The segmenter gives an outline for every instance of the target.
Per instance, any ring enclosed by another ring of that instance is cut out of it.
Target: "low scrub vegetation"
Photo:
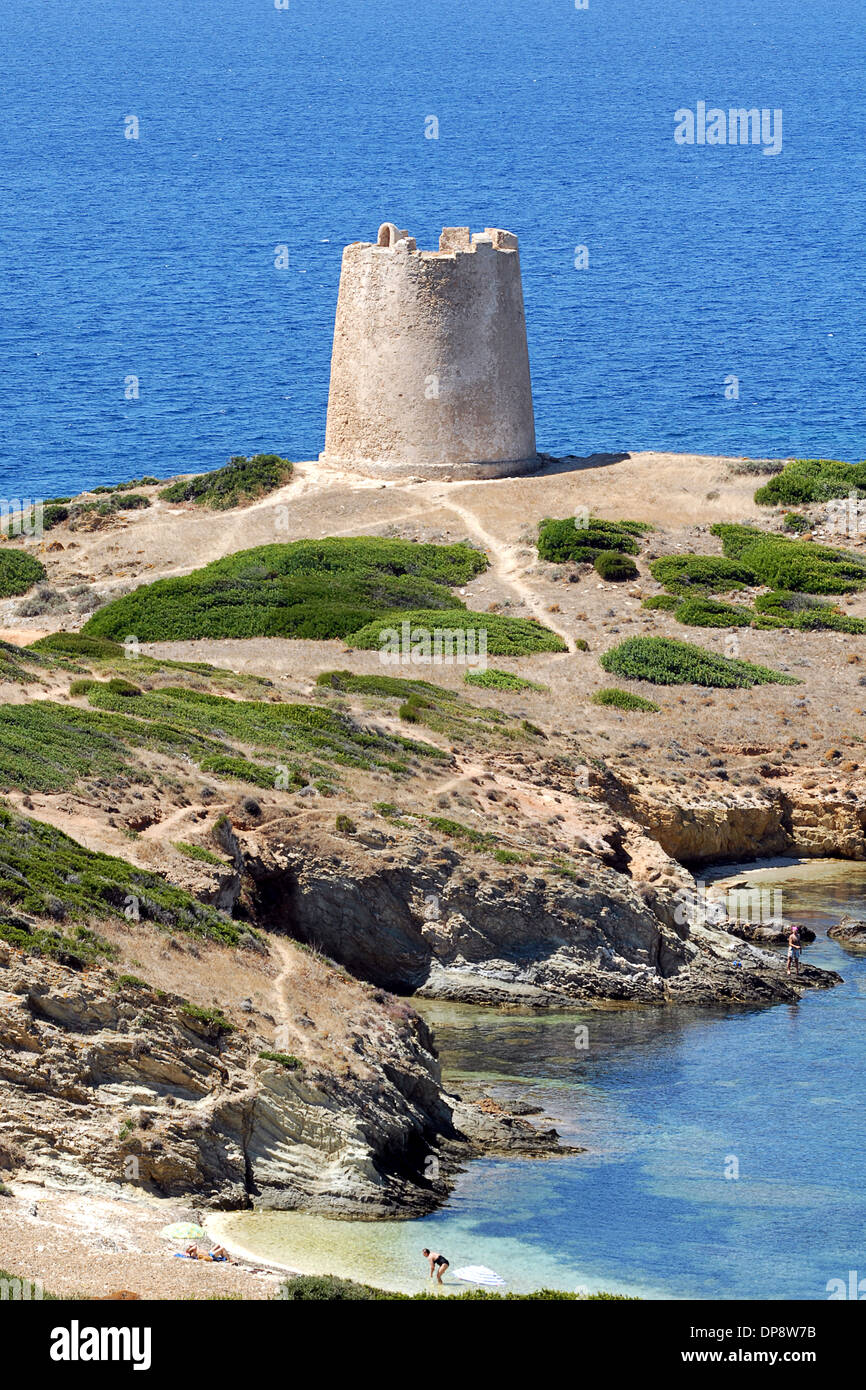
[[[540,692],[548,689],[545,685],[537,683],[516,675],[502,671],[496,668],[490,668],[479,671],[467,671],[464,677],[464,684],[489,689],[497,689],[515,691],[529,690]]]
[[[274,454],[259,454],[249,458],[234,455],[225,466],[210,472],[178,480],[160,492],[160,498],[171,503],[189,503],[217,510],[225,510],[244,505],[270,493],[281,487],[290,480],[294,468],[291,462]]]
[[[406,771],[408,757],[448,757],[430,745],[361,728],[340,713],[317,706],[260,701],[240,701],[179,686],[169,686],[132,696],[113,689],[113,682],[83,682],[90,709],[47,701],[0,706],[0,790],[14,788],[50,792],[67,790],[89,777],[122,785],[153,780],[137,755],[140,750],[154,750],[175,762],[190,761],[209,774],[266,788],[303,786],[337,765],[381,769],[398,775]]]
[[[650,568],[651,576],[674,596],[728,592],[756,585],[760,582],[754,571],[740,561],[718,556],[685,554],[662,557],[652,562]]]
[[[752,610],[745,606],[735,606],[707,597],[692,597],[684,600],[677,605],[674,615],[677,621],[689,626],[728,628],[742,626],[750,626],[752,622]]]
[[[318,686],[377,700],[400,701],[399,716],[411,723],[423,725],[433,732],[445,735],[452,741],[488,743],[494,737],[510,740],[523,738],[520,728],[507,714],[493,707],[476,705],[457,692],[424,680],[383,675],[357,675],[348,671],[333,670],[321,672],[317,679]],[[448,759],[449,755],[435,750],[441,758]]]
[[[721,539],[726,558],[738,561],[752,571],[760,584],[776,589],[817,594],[835,594],[856,591],[866,586],[866,559],[851,552],[801,540],[790,539],[777,535],[769,535],[755,528],[743,525],[717,523],[711,527],[712,533]]]
[[[303,1065],[300,1059],[293,1055],[280,1052],[266,1051],[259,1052],[259,1058],[264,1061],[270,1062],[280,1066],[286,1070],[293,1071],[302,1069]]]
[[[594,562],[594,568],[601,578],[609,582],[621,582],[636,579],[639,572],[636,565],[627,555],[611,550],[605,550],[596,555]]]
[[[487,567],[486,555],[465,545],[436,546],[374,537],[357,537],[264,546],[228,556],[184,577],[160,580],[139,588],[99,610],[86,624],[84,634],[122,640],[132,632],[142,641],[268,636],[326,639],[348,637],[384,615],[405,610],[461,610],[462,602],[451,594],[449,586],[466,583]]]
[[[594,693],[590,701],[598,706],[612,707],[626,711],[643,712],[659,712],[660,707],[653,702],[631,692],[616,688],[604,688]]]
[[[859,497],[866,497],[866,462],[851,464],[834,460],[814,459],[800,459],[789,462],[783,470],[758,489],[755,495],[755,502],[764,505],[790,505],[823,502],[848,496],[852,492]]]
[[[485,653],[496,656],[522,656],[545,652],[567,651],[567,645],[558,635],[534,619],[522,619],[497,614],[473,612],[463,609],[450,609],[444,611],[418,610],[392,614],[369,623],[346,639],[350,646],[363,649],[379,648],[386,642],[388,632],[404,622],[426,634],[426,640],[432,654],[435,629],[475,634],[475,655],[479,653],[480,641],[478,633],[485,633]],[[468,634],[465,640],[467,652],[472,639]],[[415,647],[414,635],[411,644]]]
[[[766,667],[717,655],[698,646],[667,638],[629,638],[602,655],[600,663],[604,670],[619,677],[643,680],[662,685],[685,684],[724,688],[750,687],[765,683],[798,684],[794,678]]]
[[[104,657],[123,658],[124,652],[123,644],[101,637],[96,637],[80,633],[58,632],[44,637],[31,644],[29,650],[50,653],[62,656],[99,658]]]
[[[286,1280],[280,1287],[277,1297],[283,1301],[544,1301],[632,1301],[625,1296],[605,1293],[585,1294],[547,1289],[526,1293],[501,1292],[478,1288],[464,1289],[457,1293],[435,1293],[425,1292],[409,1294],[384,1290],[365,1284],[330,1275],[300,1275]]]
[[[25,551],[9,547],[0,549],[0,599],[12,597],[23,594],[46,577],[46,571],[42,563]]]
[[[225,868],[227,862],[203,846],[190,842],[178,841],[173,843],[179,852],[189,859],[216,867]]]
[[[0,808],[0,937],[21,948],[88,959],[112,953],[84,923],[95,919],[122,918],[128,912],[137,920],[146,920],[167,931],[207,938],[236,946],[242,928],[228,917],[167,883],[162,877],[109,855],[89,851],[56,828]],[[21,913],[63,924],[65,928],[33,927]],[[64,934],[68,923],[78,923],[71,937]]]
[[[600,553],[612,551],[628,554],[638,554],[639,539],[652,528],[649,524],[630,520],[611,522],[589,517],[586,526],[579,525],[574,516],[562,519],[545,519],[540,523],[537,546],[541,559],[559,563],[567,561],[593,563]]]
[[[776,590],[757,597],[754,604],[755,614],[753,625],[758,628],[777,627],[804,630],[831,630],[854,634],[866,634],[866,621],[843,613],[831,605],[824,603],[808,594]]]
[[[674,611],[679,605],[682,599],[679,596],[672,594],[660,594],[644,598],[640,607],[649,610]]]

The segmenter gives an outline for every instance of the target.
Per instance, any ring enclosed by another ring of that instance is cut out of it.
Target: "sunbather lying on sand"
[[[218,1245],[208,1252],[199,1252],[196,1245],[192,1244],[186,1248],[184,1253],[186,1257],[197,1260],[218,1262],[227,1261],[228,1257],[227,1253],[223,1247]]]

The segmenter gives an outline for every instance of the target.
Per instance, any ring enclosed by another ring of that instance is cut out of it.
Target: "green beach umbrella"
[[[176,1223],[165,1228],[159,1233],[162,1237],[172,1241],[185,1241],[206,1239],[206,1231],[199,1225],[192,1223]]]

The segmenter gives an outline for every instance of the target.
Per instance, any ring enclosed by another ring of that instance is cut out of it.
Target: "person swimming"
[[[430,1278],[433,1279],[435,1271],[437,1283],[442,1284],[442,1276],[444,1272],[449,1266],[449,1262],[440,1252],[432,1252],[427,1248],[423,1248],[422,1253],[428,1261],[430,1266]]]

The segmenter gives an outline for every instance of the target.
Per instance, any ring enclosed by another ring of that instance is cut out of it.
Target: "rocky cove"
[[[466,1162],[485,1155],[555,1158],[572,1150],[545,1118],[526,1121],[520,1095],[493,1097],[483,1086],[455,1092],[443,1083],[434,1036],[410,999],[513,1008],[707,1008],[795,1002],[806,992],[839,984],[836,971],[807,963],[800,978],[786,977],[779,956],[682,913],[695,896],[694,878],[639,828],[598,803],[607,846],[567,876],[527,872],[448,847],[416,826],[393,826],[338,841],[296,816],[248,815],[239,805],[217,831],[234,868],[198,878],[197,891],[241,912],[257,929],[228,965],[227,984],[255,993],[256,971],[266,983],[265,1002],[230,1010],[233,1020],[188,1007],[182,997],[110,969],[34,959],[0,943],[0,1073],[6,1098],[0,1128],[0,1168],[6,1174],[106,1192],[130,1189],[218,1208],[292,1209],[347,1219],[419,1216],[442,1205]],[[199,968],[213,951],[174,940],[161,955],[180,958],[182,974]],[[142,952],[147,928],[124,928]],[[834,824],[833,807],[815,818]]]

